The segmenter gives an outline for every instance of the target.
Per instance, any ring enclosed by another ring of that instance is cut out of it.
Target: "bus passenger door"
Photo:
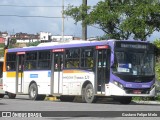
[[[16,71],[16,93],[22,93],[23,92],[23,88],[24,80],[23,81],[24,73],[23,75],[24,67],[24,62],[25,52],[17,52],[17,56]]]
[[[96,50],[97,48],[96,53],[96,76],[95,74],[96,78],[96,82],[95,82],[97,86],[96,90],[98,94],[104,94],[105,92],[105,84],[108,84],[109,83],[110,71],[109,72],[110,64],[110,49],[107,48],[110,46],[96,46]]]
[[[52,70],[51,74],[52,72],[51,81],[51,94],[61,94],[62,92],[62,73],[63,65],[64,49],[59,49],[51,51],[53,52],[52,57]]]

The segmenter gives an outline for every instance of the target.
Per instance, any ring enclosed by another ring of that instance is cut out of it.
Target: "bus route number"
[[[88,74],[86,77],[85,75],[85,79],[89,79],[89,78]]]

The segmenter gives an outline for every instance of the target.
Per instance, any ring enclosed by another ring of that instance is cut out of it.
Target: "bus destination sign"
[[[115,45],[116,48],[125,48],[138,49],[152,49],[153,50],[154,49],[152,45],[149,43],[145,44],[147,43],[138,42],[140,43],[130,42],[121,42],[117,41]]]
[[[121,46],[119,47],[124,48],[129,48],[142,49],[147,49],[147,45],[145,44],[131,44],[125,43],[121,43]]]

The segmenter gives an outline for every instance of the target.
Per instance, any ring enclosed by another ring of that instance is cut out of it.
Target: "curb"
[[[142,104],[156,104],[154,105],[159,104],[160,104],[160,102],[158,101],[134,101],[135,103]]]

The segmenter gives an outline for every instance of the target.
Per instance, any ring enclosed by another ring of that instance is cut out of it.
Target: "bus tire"
[[[4,96],[4,94],[0,94],[0,98],[3,98]]]
[[[17,94],[9,93],[8,94],[9,99],[15,99],[16,95]]]
[[[119,100],[120,103],[123,104],[130,104],[132,100],[132,97],[121,97]]]
[[[60,101],[65,102],[73,102],[73,101],[75,97],[73,96],[60,96],[59,100],[60,98]]]
[[[29,98],[32,100],[37,100],[38,96],[38,89],[36,83],[32,83],[29,88]]]
[[[94,94],[94,90],[92,85],[93,84],[89,83],[83,88],[82,89],[82,102],[91,103],[95,103],[96,102],[96,98]]]
[[[47,95],[38,95],[38,88],[36,84],[37,83],[32,83],[29,88],[29,98],[32,100],[44,100],[46,96]]]

